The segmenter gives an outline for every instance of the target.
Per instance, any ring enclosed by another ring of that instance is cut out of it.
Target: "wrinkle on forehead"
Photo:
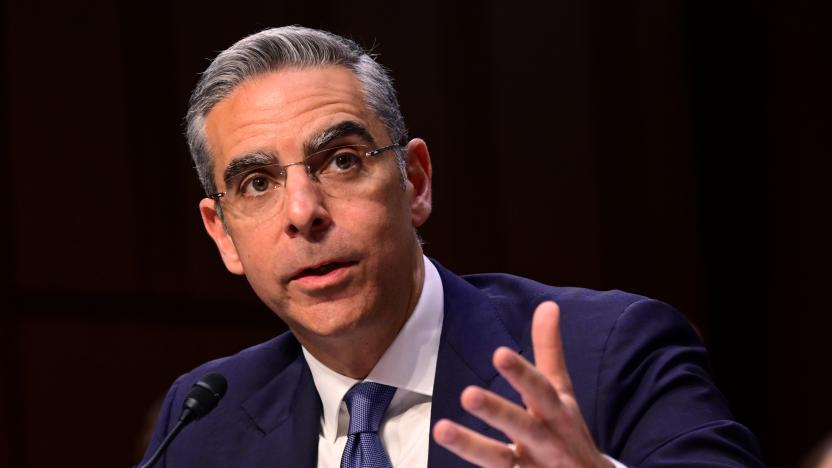
[[[299,150],[305,137],[341,120],[358,120],[367,123],[368,128],[379,130],[380,123],[366,107],[360,82],[351,70],[338,66],[288,69],[257,76],[242,83],[207,114],[206,121],[206,136],[215,158],[215,168],[220,169],[233,155],[277,146],[291,144],[295,146],[292,150]]]

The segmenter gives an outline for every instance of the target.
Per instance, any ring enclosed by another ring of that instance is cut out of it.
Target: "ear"
[[[225,266],[231,273],[239,275],[244,274],[243,267],[233,240],[219,216],[216,209],[216,202],[209,198],[204,198],[199,202],[199,207],[205,229],[214,241],[218,248]]]
[[[427,146],[424,140],[417,138],[410,141],[406,147],[406,169],[408,182],[407,187],[410,197],[410,204],[412,216],[413,227],[419,227],[426,222],[432,212],[432,196],[431,191],[432,167]]]

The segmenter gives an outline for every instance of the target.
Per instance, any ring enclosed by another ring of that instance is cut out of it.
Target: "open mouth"
[[[337,269],[353,265],[357,262],[330,262],[313,267],[304,269],[297,274],[291,279],[295,280],[307,277],[324,276]]]

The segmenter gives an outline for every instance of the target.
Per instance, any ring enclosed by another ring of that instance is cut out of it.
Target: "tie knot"
[[[350,415],[349,435],[366,432],[377,432],[382,418],[396,391],[395,387],[372,382],[365,382],[354,385],[343,397]]]

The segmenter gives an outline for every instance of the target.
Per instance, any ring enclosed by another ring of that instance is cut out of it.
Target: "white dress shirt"
[[[427,468],[430,433],[431,402],[444,312],[444,295],[440,276],[434,265],[424,255],[425,277],[421,295],[412,314],[397,336],[364,381],[374,382],[396,387],[396,392],[382,420],[379,430],[380,438],[394,467]],[[317,463],[318,468],[339,468],[348,435],[349,414],[343,399],[348,390],[359,381],[337,373],[324,365],[303,347],[303,352],[322,402]],[[624,468],[622,464],[605,455],[618,468]]]
[[[396,387],[396,392],[380,425],[379,434],[394,467],[427,467],[430,430],[430,418],[431,402],[444,310],[444,296],[441,280],[435,266],[424,256],[425,276],[421,294],[412,314],[392,343],[364,380]],[[342,455],[348,435],[349,414],[342,400],[347,391],[359,381],[339,374],[329,369],[303,348],[303,352],[322,402],[321,428],[318,449],[318,468],[339,468]]]

